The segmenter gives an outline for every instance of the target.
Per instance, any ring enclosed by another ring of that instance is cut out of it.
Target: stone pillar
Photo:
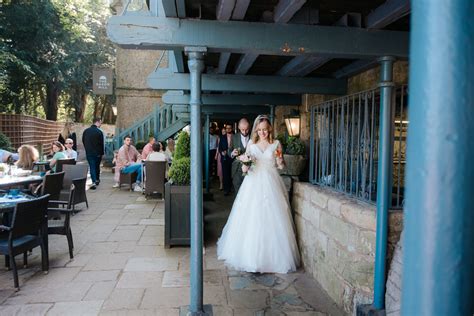
[[[412,8],[410,40],[409,121],[407,157],[402,301],[402,315],[474,315],[474,218],[473,214],[474,196],[474,58],[474,2],[470,0],[419,0],[412,2]]]
[[[201,86],[202,72],[204,68],[204,57],[207,51],[206,47],[186,47],[185,51],[188,57],[188,65],[190,72],[190,101],[191,139],[191,180],[190,201],[191,223],[191,265],[190,270],[191,294],[191,298],[188,315],[203,315],[203,258],[202,254],[203,240],[203,209],[202,198],[203,194],[202,189],[202,144],[201,109],[202,102],[201,97]]]

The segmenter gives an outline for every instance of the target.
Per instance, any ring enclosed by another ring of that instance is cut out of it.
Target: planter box
[[[285,161],[286,165],[286,167],[279,173],[281,174],[293,176],[299,176],[304,171],[306,164],[306,159],[304,156],[300,155],[290,155],[284,154],[283,157]]]
[[[190,186],[182,186],[172,185],[166,182],[165,187],[165,248],[168,248],[174,245],[181,245],[190,246]]]

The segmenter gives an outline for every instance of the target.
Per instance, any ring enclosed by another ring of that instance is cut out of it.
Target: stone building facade
[[[117,48],[116,71],[117,116],[116,127],[122,129],[129,127],[152,112],[155,105],[161,102],[161,98],[163,91],[151,89],[147,83],[147,77],[154,71],[163,51],[149,50],[136,50]],[[168,67],[167,53],[164,55],[159,67]]]

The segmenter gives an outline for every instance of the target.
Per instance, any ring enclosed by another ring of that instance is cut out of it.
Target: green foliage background
[[[94,108],[91,115],[103,116],[112,111],[111,106],[115,101],[113,96],[93,96],[92,91],[92,75],[93,65],[113,67],[115,60],[115,48],[106,36],[105,24],[110,12],[107,1],[103,0],[2,0],[0,12],[0,112],[19,113],[29,114],[54,120],[70,118],[76,121],[84,121],[87,105]]]
[[[176,160],[180,159],[184,157],[190,157],[190,136],[187,132],[183,131],[179,134],[177,141],[176,147],[174,152],[173,159]]]
[[[171,167],[170,168],[168,174],[169,178],[171,179],[173,184],[178,185],[190,185],[190,172],[191,158],[189,157],[184,157],[177,160],[174,160]]]
[[[176,147],[173,157],[173,161],[168,174],[173,184],[178,185],[190,185],[190,167],[191,163],[190,152],[190,136],[187,132],[183,131],[178,136]]]
[[[9,138],[4,134],[0,132],[0,149],[5,149],[3,150],[11,151],[12,149],[11,143]]]

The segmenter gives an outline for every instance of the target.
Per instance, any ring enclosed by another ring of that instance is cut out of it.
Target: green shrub
[[[0,149],[5,149],[3,150],[11,151],[12,149],[11,142],[9,138],[4,134],[1,131],[0,133]]]
[[[183,131],[179,134],[177,141],[174,154],[173,153],[173,158],[174,160],[178,160],[185,157],[190,157],[190,136],[187,132]]]
[[[286,146],[285,153],[289,155],[304,155],[305,153],[305,144],[297,137],[293,137],[289,136],[287,140]]]
[[[181,158],[173,161],[168,173],[168,175],[171,180],[172,184],[179,185],[190,185],[190,174],[191,158],[189,157],[183,157]]]
[[[147,143],[148,142],[142,141],[138,141],[135,145],[136,149],[138,150],[142,150]]]

